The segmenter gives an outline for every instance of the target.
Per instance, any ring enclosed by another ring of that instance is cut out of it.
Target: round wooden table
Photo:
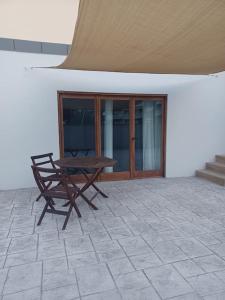
[[[78,169],[82,173],[86,180],[86,182],[82,188],[81,187],[80,192],[81,194],[91,186],[97,191],[96,195],[93,196],[91,200],[92,201],[97,195],[99,192],[103,197],[107,198],[108,196],[100,189],[96,186],[95,182],[105,167],[110,167],[114,166],[117,162],[117,161],[110,158],[104,157],[66,157],[68,158],[64,158],[54,161],[55,164],[61,168],[65,169],[69,168],[73,168]],[[90,169],[94,169],[94,173],[90,176],[88,170]]]

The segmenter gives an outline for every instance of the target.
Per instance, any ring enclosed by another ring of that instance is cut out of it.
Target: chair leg
[[[79,218],[81,218],[81,214],[75,202],[74,205],[73,205],[76,212]]]
[[[62,230],[65,230],[69,219],[70,215],[72,211],[73,205],[71,204],[68,211],[66,218],[63,225]]]
[[[45,200],[49,203],[48,204],[52,210],[55,210],[54,206],[52,206],[56,204],[55,203],[52,198],[48,197],[48,200]]]
[[[39,201],[42,196],[41,193],[36,199],[37,203]]]
[[[37,226],[41,225],[41,223],[46,212],[49,204],[48,201],[47,201],[45,206],[43,210],[41,215],[37,224]]]
[[[45,207],[44,208],[37,224],[38,227],[41,223],[46,212],[48,208],[48,206],[54,211],[55,209],[52,202],[53,202],[53,199],[49,197],[45,197],[46,203]]]
[[[41,194],[36,198],[36,202],[38,202],[42,196]],[[55,203],[52,199],[52,205],[55,205]]]

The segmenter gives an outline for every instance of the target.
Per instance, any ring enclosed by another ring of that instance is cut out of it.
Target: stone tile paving
[[[44,205],[44,200],[34,201],[39,193],[36,188],[5,191],[0,191],[0,300],[123,300],[204,300],[225,299],[225,189],[200,179],[191,178],[161,179],[147,179],[128,181],[98,183],[110,197],[106,199],[99,196],[94,200],[100,210],[92,211],[81,198],[77,200],[82,216],[81,220],[73,213],[66,230],[61,230],[64,218],[59,216],[46,215],[41,226],[35,226]],[[91,196],[94,192],[90,189],[85,195]],[[60,208],[64,201],[55,201]]]

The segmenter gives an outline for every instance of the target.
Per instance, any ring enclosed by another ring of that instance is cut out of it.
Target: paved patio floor
[[[41,226],[35,226],[45,201],[34,202],[38,194],[38,189],[27,189],[0,192],[0,300],[70,300],[74,299],[91,300],[157,300],[162,299],[185,300],[202,299],[206,300],[225,299],[225,189],[197,178],[181,178],[177,179],[149,179],[129,181],[98,183],[110,197],[106,200],[100,196],[94,200],[100,210],[92,211],[81,198],[77,201],[83,217],[79,221],[74,212],[65,231],[60,230],[65,217],[47,214]],[[65,201],[56,200],[60,207]],[[87,195],[94,194],[90,189]]]

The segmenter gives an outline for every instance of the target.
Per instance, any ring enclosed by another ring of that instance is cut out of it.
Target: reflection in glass
[[[101,114],[102,150],[102,154],[107,157],[117,160],[117,164],[113,167],[105,168],[105,172],[109,173],[114,172],[129,171],[129,101],[115,100],[117,101],[109,100],[101,100]]]
[[[150,101],[145,100],[141,101],[136,101],[135,108],[135,160],[136,170],[159,170],[161,165],[162,132],[162,106],[161,102],[157,101]]]
[[[63,98],[63,117],[64,139],[64,157],[71,156],[95,156],[95,105],[93,100],[89,99],[67,99]]]

